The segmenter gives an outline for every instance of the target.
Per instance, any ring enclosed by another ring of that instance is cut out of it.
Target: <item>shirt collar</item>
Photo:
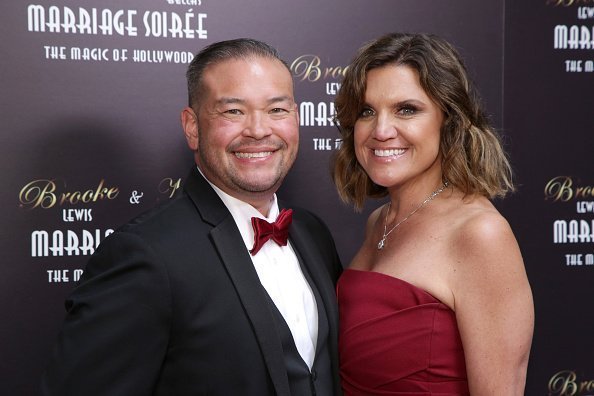
[[[252,248],[254,241],[254,231],[251,224],[251,218],[254,217],[260,218],[272,222],[278,217],[279,211],[278,203],[276,194],[273,194],[272,203],[267,216],[263,216],[260,212],[251,205],[232,196],[225,192],[208,180],[208,179],[197,166],[198,171],[211,186],[223,202],[233,217],[238,227],[245,244],[248,249]]]

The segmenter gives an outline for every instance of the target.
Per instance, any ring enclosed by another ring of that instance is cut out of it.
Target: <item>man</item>
[[[62,395],[330,395],[339,393],[337,358],[337,316],[334,288],[341,266],[328,230],[317,217],[301,209],[286,210],[278,216],[280,225],[272,225],[252,218],[274,221],[285,204],[277,202],[275,193],[295,160],[298,147],[298,119],[290,71],[272,47],[249,38],[214,43],[197,54],[188,69],[189,106],[182,111],[182,124],[189,147],[194,151],[196,164],[185,183],[183,194],[124,226],[104,241],[89,262],[82,280],[66,303],[68,315],[42,383],[43,394]],[[255,230],[270,231],[268,240],[255,238]]]

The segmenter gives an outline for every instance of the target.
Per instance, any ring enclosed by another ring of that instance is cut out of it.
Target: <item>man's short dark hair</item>
[[[193,59],[188,67],[186,75],[187,81],[189,106],[192,107],[198,103],[202,84],[202,77],[205,69],[210,66],[225,61],[233,59],[248,59],[256,57],[274,59],[280,62],[290,71],[287,64],[280,56],[277,50],[264,42],[248,38],[239,38],[237,39],[228,40],[213,43],[202,49]]]

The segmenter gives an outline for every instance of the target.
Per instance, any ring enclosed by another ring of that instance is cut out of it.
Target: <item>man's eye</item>
[[[288,111],[287,110],[283,108],[274,108],[269,112],[273,113],[277,113],[276,114],[280,113],[284,113]]]
[[[242,114],[241,110],[237,109],[230,109],[225,111],[226,114],[236,115],[240,115]]]

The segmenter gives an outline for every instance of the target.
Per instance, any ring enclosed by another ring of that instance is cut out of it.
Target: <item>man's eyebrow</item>
[[[222,105],[229,104],[246,104],[247,101],[243,99],[234,97],[223,97],[216,100],[216,104]],[[267,100],[267,104],[272,104],[282,102],[293,102],[293,97],[286,95],[282,95],[284,96],[273,97]]]
[[[215,101],[218,104],[244,104],[245,102],[245,100],[239,98],[231,97],[223,97]]]
[[[274,97],[268,100],[268,103],[276,103],[285,101],[290,102],[294,101],[293,100],[293,98],[289,96],[283,95],[285,96]]]

